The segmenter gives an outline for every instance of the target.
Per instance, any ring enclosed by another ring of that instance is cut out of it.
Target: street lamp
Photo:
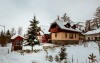
[[[5,32],[5,26],[1,25],[0,26],[4,27],[4,34]]]

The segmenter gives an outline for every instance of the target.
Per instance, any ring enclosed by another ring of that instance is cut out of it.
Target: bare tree
[[[15,35],[16,33],[16,31],[14,27],[11,29],[11,36]]]
[[[18,34],[21,35],[22,33],[22,27],[19,27],[18,30]]]

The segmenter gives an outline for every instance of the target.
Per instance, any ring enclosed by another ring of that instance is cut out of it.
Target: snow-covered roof
[[[67,22],[62,21],[58,20],[54,21],[59,25],[61,29],[68,30],[72,31],[81,32],[78,28],[74,29],[70,28],[66,28],[65,25],[64,27],[65,23],[69,23]]]
[[[11,39],[14,39],[18,36],[23,37],[21,38],[25,38],[21,35],[15,34],[17,35],[12,36]]]
[[[42,25],[40,26],[41,28],[40,34],[42,35],[46,34],[50,34],[51,33],[47,30],[49,30],[49,26]]]
[[[40,35],[44,35],[43,31],[39,31],[40,33]]]
[[[100,33],[100,28],[97,28],[99,29],[89,31],[84,34],[86,35],[95,34]]]

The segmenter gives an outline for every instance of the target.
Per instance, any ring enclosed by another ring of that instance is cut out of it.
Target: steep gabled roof
[[[70,28],[65,27],[65,24],[70,23],[72,25],[75,23],[67,21],[65,22],[61,20],[54,20],[56,21],[52,23],[50,27],[50,29],[53,24],[57,24],[58,25],[60,29],[72,31],[77,32],[82,32],[77,28],[73,29],[73,28],[70,27]]]
[[[60,29],[65,30],[77,32],[82,32],[78,29],[80,28],[77,28],[73,29],[72,26],[77,24],[69,19],[71,18],[67,16],[66,17],[66,12],[63,16],[63,17],[60,18],[58,15],[58,19],[55,20],[51,25],[49,31],[56,23],[57,25]],[[68,24],[69,24],[69,25],[68,26]]]
[[[58,24],[61,29],[72,31],[79,32],[81,32],[78,28],[74,29],[70,28],[66,28],[64,25],[66,24],[61,21],[57,20],[55,22]],[[67,22],[66,21],[66,23],[67,23]]]
[[[100,33],[100,28],[97,28],[99,29],[89,31],[84,34],[87,35],[88,35]]]

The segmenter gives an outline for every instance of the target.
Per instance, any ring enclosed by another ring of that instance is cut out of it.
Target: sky
[[[30,22],[31,18],[32,20],[35,14],[36,18],[40,23],[39,25],[44,25],[49,26],[51,22],[52,23],[55,19],[56,20],[58,15],[61,16],[63,16],[64,12],[65,13],[69,16],[72,21],[77,22],[85,22],[85,21],[93,18],[94,17],[93,13],[94,14],[98,6],[100,6],[100,0],[0,0],[0,25],[6,26],[4,27],[6,28],[4,29],[9,30],[7,29],[12,30],[10,29],[14,27],[16,30],[17,32],[18,27],[22,27],[23,29],[23,33],[27,33],[26,32],[30,24],[29,20]],[[0,26],[0,31],[3,30],[3,27]]]

